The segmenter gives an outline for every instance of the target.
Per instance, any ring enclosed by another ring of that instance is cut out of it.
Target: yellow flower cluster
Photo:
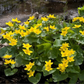
[[[4,64],[15,64],[15,61],[11,59],[9,59],[13,56],[11,55],[6,55],[2,57],[6,59],[5,60]]]
[[[17,39],[14,39],[12,35],[15,34],[11,31],[9,32],[5,34],[7,35],[2,35],[4,39],[6,39],[10,41],[9,45],[10,45],[12,46],[17,45]]]
[[[33,63],[29,62],[29,64],[26,64],[26,68],[23,69],[29,71],[29,73],[27,73],[29,76],[30,77],[34,75],[35,71],[32,71],[31,69],[34,65],[34,61]]]
[[[37,34],[40,34],[42,32],[39,28],[38,30],[37,27],[32,27],[29,29],[30,33],[33,32]],[[37,24],[37,26],[38,26],[38,25]]]
[[[68,31],[66,31],[70,29],[70,27],[64,27],[66,28],[62,28],[62,32],[61,35],[66,36],[66,35]]]
[[[49,71],[53,69],[52,67],[51,69],[51,65],[54,63],[50,61],[52,60],[47,61],[49,62],[45,61],[46,65],[45,63],[45,70]]]
[[[71,62],[75,61],[74,60],[74,56],[72,55],[76,52],[72,49],[70,50],[68,50],[69,44],[65,42],[66,43],[63,43],[59,50],[61,51],[62,58],[63,57],[64,57],[62,61],[63,62],[59,64],[57,68],[58,69],[62,72],[64,72],[66,68],[67,66],[68,68],[68,63]]]
[[[16,19],[12,18],[12,22],[13,22],[21,23],[20,19],[19,21],[18,18],[14,18]]]
[[[56,29],[54,24],[53,27],[51,24],[50,27],[44,27],[44,28],[48,33],[49,29],[49,28],[55,30]]]
[[[75,19],[74,17],[72,21],[74,22],[79,20],[79,21],[84,23],[84,17],[75,17]]]
[[[33,46],[28,43],[27,44],[23,43],[23,47],[27,49],[23,49],[24,53],[30,55],[32,55],[30,54],[34,51],[30,51],[29,48]]]

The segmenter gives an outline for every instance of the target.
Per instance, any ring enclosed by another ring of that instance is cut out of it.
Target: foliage
[[[70,83],[74,82],[74,84],[76,83],[79,78],[80,81],[84,81],[84,70],[81,70],[80,65],[84,64],[83,63],[83,51],[82,47],[84,46],[84,23],[84,18],[82,17],[77,17],[73,18],[72,23],[67,23],[64,21],[58,20],[60,19],[56,16],[50,14],[46,17],[42,17],[42,18],[37,20],[34,16],[29,17],[28,21],[24,22],[24,25],[20,25],[21,21],[20,21],[16,18],[17,19],[12,19],[12,22],[7,22],[6,24],[10,27],[8,27],[4,29],[2,27],[1,31],[1,35],[3,38],[1,41],[2,44],[6,42],[9,46],[4,47],[0,49],[0,57],[4,59],[4,66],[5,66],[9,67],[5,69],[5,75],[8,76],[15,74],[18,70],[18,67],[23,66],[25,71],[26,71],[28,76],[28,80],[34,84],[37,84],[40,80],[42,75],[43,76],[47,76],[51,74],[53,76],[49,79],[53,79],[51,81],[55,82],[59,82],[68,79],[66,78],[70,78],[69,84]]]

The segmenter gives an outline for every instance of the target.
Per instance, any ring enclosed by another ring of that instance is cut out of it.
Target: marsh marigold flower
[[[64,72],[66,68],[62,63],[60,63],[57,68],[58,69],[62,72]]]
[[[32,51],[31,51],[28,49],[23,49],[24,53],[30,55],[32,55],[30,54],[34,52]]]
[[[23,69],[29,71],[30,71],[33,66],[34,66],[34,61],[33,63],[29,62],[29,64],[26,64],[26,68]]]
[[[67,32],[68,31],[62,31],[61,35],[66,36]]]
[[[54,15],[53,13],[53,15],[49,14],[50,15],[46,17],[51,18],[56,18]]]
[[[26,74],[30,76],[28,77],[34,76],[35,71],[30,70],[29,73]]]
[[[83,35],[84,35],[84,31],[78,31]]]
[[[25,26],[19,25],[19,28],[22,30],[26,30]]]
[[[42,17],[40,18],[44,21],[48,21],[48,18],[44,17]]]
[[[35,32],[33,33],[40,34],[41,32],[41,30],[37,29],[33,31]]]
[[[23,43],[23,47],[27,49],[29,49],[29,48],[33,46],[28,43],[27,44]]]
[[[3,56],[3,58],[8,59],[12,57],[12,55],[7,55]]]
[[[12,46],[18,45],[17,44],[17,39],[11,39],[10,43],[8,44]]]
[[[19,21],[18,18],[14,18],[16,19],[12,18],[13,23],[14,22],[21,23],[20,19]]]
[[[76,25],[72,28],[77,28],[81,27],[81,25]]]
[[[11,59],[9,60],[5,59],[4,65],[5,64],[15,64],[16,62],[15,61]]]
[[[29,21],[27,21],[25,22],[23,23],[27,25],[29,24]]]
[[[53,27],[51,24],[50,27],[52,29],[56,29],[54,24]]]
[[[49,31],[49,27],[44,27],[44,29],[48,32]]]
[[[30,16],[28,20],[32,20],[36,17],[32,16],[31,17]]]
[[[45,63],[45,70],[49,71],[52,70],[51,66],[53,63],[53,61],[52,63],[50,59],[49,61],[45,61],[46,65]]]
[[[6,25],[13,27],[13,23],[9,21],[10,22],[6,22]]]

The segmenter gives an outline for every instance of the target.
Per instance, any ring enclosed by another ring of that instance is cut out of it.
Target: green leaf
[[[78,74],[73,73],[69,73],[69,77],[70,79],[69,84],[76,84],[76,83],[78,79]]]
[[[69,67],[65,70],[68,72],[75,73],[80,73],[80,67],[78,66],[73,65],[75,66],[71,67]]]
[[[56,26],[60,31],[63,26],[60,24],[56,24]]]
[[[52,59],[54,59],[58,57],[58,52],[59,54],[58,48],[52,47],[54,48],[50,48],[52,49],[48,51],[48,57]]]
[[[4,56],[7,51],[7,47],[4,47],[0,49],[0,57]]]
[[[11,68],[8,68],[4,70],[6,76],[10,76],[15,74],[18,70],[19,69],[12,69],[11,71]]]
[[[80,81],[84,81],[84,70],[82,70],[79,75],[79,77]]]
[[[83,61],[83,55],[82,50],[80,51],[81,50],[77,50],[77,55],[75,57],[75,65],[81,65]]]
[[[34,42],[38,42],[38,37],[33,33],[32,33],[28,36],[23,38],[25,39],[21,40],[26,43],[30,43],[30,44]]]
[[[59,73],[59,71],[57,69],[56,72],[52,74],[52,78],[54,79],[54,82],[58,82],[64,80],[68,77],[68,74],[66,73]]]
[[[55,72],[57,70],[53,68],[53,70],[49,71],[49,72],[45,70],[45,67],[43,67],[43,76],[46,76],[51,74]]]
[[[33,76],[28,78],[28,79],[31,83],[36,84],[40,81],[41,77],[41,74],[39,73],[37,73],[34,78]]]
[[[12,57],[12,58],[16,56],[17,52],[18,52],[16,46],[9,46],[8,49],[8,54],[13,56]]]
[[[62,41],[59,39],[55,39],[55,40],[53,44],[54,47],[58,47],[62,46],[61,43]]]

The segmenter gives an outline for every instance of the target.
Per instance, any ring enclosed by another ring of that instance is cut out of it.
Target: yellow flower
[[[63,43],[59,50],[62,52],[69,49],[66,47],[69,47],[69,43],[65,43],[67,42]]]
[[[35,28],[31,27],[29,30],[29,32],[34,32]]]
[[[64,67],[62,63],[60,63],[57,68],[58,69],[62,72],[64,72],[66,68],[65,65]]]
[[[66,52],[61,52],[62,56],[62,57],[66,57],[68,53],[69,52],[64,51]]]
[[[73,54],[76,52],[72,49],[68,51],[72,54]]]
[[[10,36],[7,32],[6,35],[2,35],[4,39],[8,39]]]
[[[28,30],[26,30],[25,34],[28,35],[30,34],[30,31]]]
[[[27,25],[29,24],[29,21],[27,21],[25,22],[23,23]]]
[[[0,35],[4,34],[6,31],[7,30],[3,30],[1,27],[1,30]]]
[[[3,56],[3,58],[8,59],[12,57],[12,55],[7,55]]]
[[[65,67],[68,67],[68,60],[64,58],[63,58],[62,62]]]
[[[52,29],[56,29],[54,24],[53,27],[51,24],[50,27]]]
[[[50,15],[46,17],[51,18],[56,18],[54,15],[53,13],[53,15],[49,14]]]
[[[21,35],[21,37],[27,36],[26,35],[26,31],[25,33],[22,29],[19,34]]]
[[[49,31],[49,27],[44,27],[44,29],[48,32]]]
[[[52,70],[51,65],[54,63],[50,61],[52,60],[47,61],[49,62],[45,61],[46,65],[45,63],[45,70],[49,71]]]
[[[13,36],[11,36],[6,39],[10,41],[13,39]]]
[[[22,30],[26,30],[25,26],[18,25],[20,26],[18,27]]]
[[[33,46],[28,43],[27,44],[23,43],[23,47],[27,49],[29,49],[29,48]]]
[[[8,21],[10,22],[6,22],[6,25],[13,27],[13,26],[12,22]]]
[[[67,32],[68,31],[62,31],[61,35],[66,36]]]
[[[15,64],[16,62],[13,60],[10,61],[11,64]]]
[[[72,22],[74,22],[78,20],[79,20],[80,17],[76,17],[74,18],[73,18]]]
[[[10,35],[13,35],[15,33],[11,31],[7,33]]]
[[[84,31],[78,31],[83,35],[84,35]]]
[[[30,16],[28,20],[32,20],[36,17],[32,16],[31,17]]]
[[[21,21],[20,21],[16,18],[14,19],[13,17],[12,20],[14,22],[21,23]]]
[[[17,44],[17,39],[11,39],[10,43],[11,41],[11,43],[8,44],[12,46],[18,45]]]
[[[49,67],[45,67],[45,70],[49,71],[53,69],[53,67],[52,69],[49,65]]]
[[[5,64],[10,64],[10,60],[5,59],[4,65]]]
[[[66,43],[66,42],[62,44],[62,46],[65,50],[68,46],[69,48],[69,43]]]
[[[46,64],[44,65],[47,66],[47,67],[52,65],[54,63],[50,61],[52,60],[47,61],[49,62],[45,61]]]
[[[81,25],[76,25],[72,28],[77,28],[81,27]]]
[[[84,22],[84,18],[82,17],[80,17],[79,20],[80,22]]]
[[[26,64],[26,68],[23,69],[29,71],[30,71],[34,64],[34,61],[33,63],[29,62],[29,64]]]
[[[15,33],[18,34],[20,33],[20,30],[15,29]]]
[[[74,56],[70,57],[68,55],[67,59],[69,62],[73,62],[74,60]]]
[[[61,29],[63,30],[61,31],[66,31],[70,29],[70,27],[66,27]]]
[[[30,72],[26,74],[29,75],[29,77],[34,76],[35,71],[30,70]]]
[[[41,32],[41,30],[37,29],[33,31],[35,32],[33,33],[40,34]]]
[[[44,17],[42,17],[40,18],[44,21],[48,21],[48,18]]]
[[[32,53],[34,52],[32,51],[31,51],[28,49],[23,49],[24,53],[30,55]]]
[[[10,59],[11,60],[6,60],[6,58],[4,64],[15,64],[15,61]]]

